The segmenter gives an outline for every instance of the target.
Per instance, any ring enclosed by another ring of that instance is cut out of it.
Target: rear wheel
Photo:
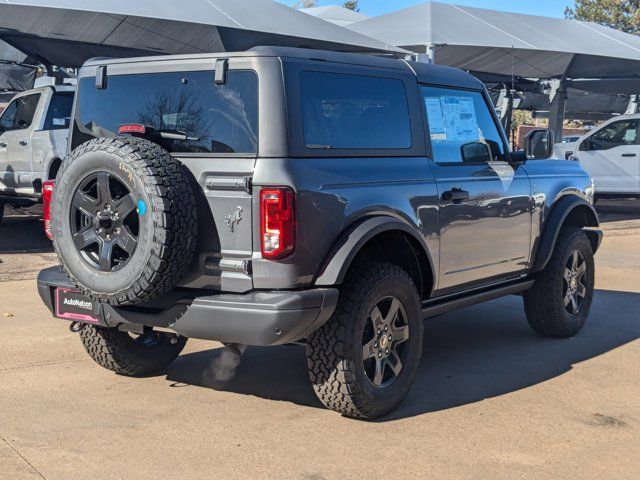
[[[377,262],[354,268],[341,290],[338,307],[329,321],[309,338],[307,344],[307,354],[309,374],[316,393],[325,406],[347,416],[361,418],[377,418],[395,409],[406,396],[413,382],[422,352],[423,327],[420,312],[420,304],[415,285],[405,271],[394,265]]]
[[[92,359],[101,366],[118,374],[129,376],[144,376],[162,371],[176,359],[186,344],[186,338],[160,332],[150,331],[140,335],[134,335],[115,329],[86,325],[80,332],[80,338],[85,349]]]
[[[588,316],[593,298],[595,269],[591,244],[585,233],[577,227],[565,227],[561,231],[557,240],[554,252],[543,272],[538,276],[533,287],[524,294],[525,310],[529,324],[536,333],[546,337],[563,338],[574,336],[582,329]]]

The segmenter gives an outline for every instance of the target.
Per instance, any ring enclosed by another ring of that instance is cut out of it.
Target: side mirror
[[[461,146],[461,154],[463,162],[478,163],[486,163],[492,161],[492,154],[490,146],[484,143],[478,142],[471,142]]]
[[[546,159],[552,157],[554,149],[554,133],[549,129],[533,129],[525,136],[525,151],[527,159]]]

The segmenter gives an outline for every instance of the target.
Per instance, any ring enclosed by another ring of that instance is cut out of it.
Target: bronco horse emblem
[[[232,234],[235,230],[236,225],[238,225],[242,219],[242,215],[243,209],[242,207],[238,206],[236,212],[232,214],[227,215],[225,218],[225,222]]]

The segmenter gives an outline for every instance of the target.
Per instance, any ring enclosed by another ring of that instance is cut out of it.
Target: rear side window
[[[80,82],[72,147],[76,146],[92,137],[115,136],[120,126],[128,124],[144,124],[150,131],[187,134],[188,140],[163,140],[162,145],[171,152],[246,154],[257,153],[258,129],[258,77],[253,71],[231,71],[227,75],[227,82],[222,85],[215,85],[213,71],[108,76],[107,89],[95,89],[95,78],[84,78]]]
[[[22,97],[18,100],[18,107],[14,127],[16,129],[26,129],[30,127],[34,119],[35,114],[40,98],[41,94],[34,94]]]
[[[66,129],[70,127],[70,121],[74,95],[71,93],[57,93],[52,96],[43,129],[48,130]]]
[[[377,77],[319,72],[303,71],[300,78],[304,136],[306,147],[314,149],[411,149],[411,131],[407,97],[403,82],[397,79]]]
[[[474,163],[506,160],[505,147],[504,143],[486,101],[480,92],[424,86],[422,90],[423,99],[427,116],[434,160],[439,163],[459,163],[463,162]]]

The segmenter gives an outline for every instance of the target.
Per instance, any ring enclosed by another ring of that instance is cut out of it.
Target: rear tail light
[[[261,190],[260,197],[261,225],[260,231],[261,235],[261,250],[263,258],[274,259],[282,258],[293,252],[295,244],[295,225],[294,194],[292,190],[288,188],[269,188]]]
[[[53,235],[51,221],[51,205],[53,193],[55,185],[55,180],[48,180],[43,183],[42,190],[43,209],[44,231],[46,236],[51,240],[53,240]]]

